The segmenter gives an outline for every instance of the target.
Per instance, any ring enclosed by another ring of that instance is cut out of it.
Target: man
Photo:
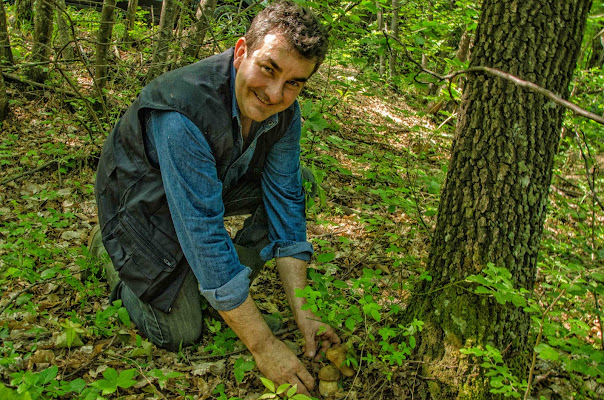
[[[330,327],[322,323],[312,312],[302,309],[303,299],[295,297],[295,290],[306,286],[306,264],[312,254],[312,246],[306,241],[304,204],[300,165],[300,111],[296,99],[305,83],[318,68],[325,56],[327,45],[326,33],[313,14],[289,1],[271,4],[257,16],[245,36],[239,39],[233,49],[163,75],[149,84],[118,122],[106,141],[97,172],[96,190],[100,229],[92,238],[93,253],[106,249],[112,261],[106,268],[113,299],[121,299],[136,326],[155,344],[171,349],[195,342],[201,336],[203,299],[218,312],[252,353],[261,372],[274,382],[296,384],[300,393],[306,393],[314,387],[314,380],[294,353],[273,335],[249,294],[250,280],[268,259],[275,258],[280,277],[295,320],[305,340],[305,355],[315,357],[340,340]],[[252,213],[233,240],[224,229],[223,216]]]

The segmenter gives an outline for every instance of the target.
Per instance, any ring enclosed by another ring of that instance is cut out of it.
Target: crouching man
[[[113,299],[121,299],[136,326],[155,344],[172,350],[197,341],[202,333],[202,305],[205,301],[218,312],[252,353],[261,372],[276,383],[297,384],[299,393],[306,393],[314,387],[314,379],[294,353],[273,335],[249,294],[249,283],[268,259],[275,258],[281,281],[296,322],[305,341],[305,355],[312,358],[341,340],[311,312],[302,308],[304,300],[295,296],[295,290],[306,286],[307,262],[314,251],[306,238],[305,204],[300,163],[301,116],[296,99],[308,79],[314,74],[326,55],[327,35],[313,14],[289,1],[271,4],[255,18],[248,32],[230,50],[160,76],[145,87],[111,132],[104,146],[96,178],[96,194],[99,213],[100,230],[92,237],[92,252],[107,252],[112,262],[106,266]],[[236,214],[251,214],[233,240],[225,230],[223,217]]]

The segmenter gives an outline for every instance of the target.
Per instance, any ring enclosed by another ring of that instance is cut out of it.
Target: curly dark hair
[[[250,27],[245,35],[246,43],[249,51],[255,50],[259,42],[268,34],[282,34],[297,52],[303,57],[316,62],[315,73],[326,56],[328,45],[328,32],[321,24],[314,13],[306,8],[298,5],[292,1],[282,0],[271,4],[259,13],[253,20]]]

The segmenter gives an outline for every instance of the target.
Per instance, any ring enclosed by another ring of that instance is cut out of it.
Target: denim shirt
[[[261,122],[252,142],[244,149],[239,112],[234,90],[235,70],[232,66],[231,78],[232,114],[238,123],[238,139],[234,146],[229,168],[223,178],[217,176],[216,163],[210,147],[203,133],[187,118],[180,113],[155,111],[151,115],[147,125],[146,146],[150,162],[159,165],[172,218],[181,247],[199,283],[201,293],[216,310],[226,311],[236,308],[248,297],[251,270],[240,263],[232,241],[224,226],[224,205],[221,196],[246,173],[252,158],[258,138],[277,123],[277,114]],[[294,116],[286,133],[271,149],[267,155],[261,180],[264,203],[268,218],[270,244],[259,253],[265,261],[275,257],[293,257],[308,261],[313,252],[312,246],[306,239],[305,201],[302,189],[300,166],[300,141],[301,131],[300,110],[296,101]]]

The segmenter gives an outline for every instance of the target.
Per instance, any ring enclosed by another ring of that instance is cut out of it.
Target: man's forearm
[[[307,284],[307,262],[291,257],[276,258],[276,264],[287,298],[289,304],[291,308],[297,323],[300,323],[302,305],[305,305],[305,299],[300,297],[296,297],[295,293],[296,289],[303,289]]]
[[[263,351],[265,347],[270,345],[270,343],[276,339],[268,326],[262,317],[253,299],[249,294],[245,301],[238,307],[229,311],[219,311],[220,314],[250,351],[253,354]]]

